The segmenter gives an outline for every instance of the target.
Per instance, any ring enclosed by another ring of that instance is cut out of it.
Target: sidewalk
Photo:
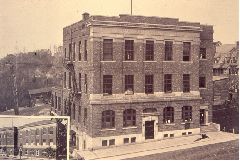
[[[227,133],[223,132],[210,132],[206,134],[210,137],[206,139],[198,140],[202,137],[200,135],[196,135],[184,137],[169,139],[162,140],[136,144],[131,144],[124,146],[115,147],[104,149],[100,149],[92,151],[84,151],[78,152],[84,159],[91,160],[117,160],[130,158],[149,155],[153,154],[166,152],[178,150],[182,149],[186,149],[210,144],[214,144],[234,140],[240,139],[238,134]]]

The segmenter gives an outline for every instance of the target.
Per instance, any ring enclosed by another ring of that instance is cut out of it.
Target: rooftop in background
[[[28,90],[30,95],[35,94],[44,93],[51,92],[52,88],[51,90],[51,87],[48,87],[44,88],[34,89]]]

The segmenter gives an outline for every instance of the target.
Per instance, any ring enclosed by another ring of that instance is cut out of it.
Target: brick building
[[[53,90],[53,104],[55,108],[54,113],[60,115],[67,115],[71,116],[72,144],[79,150],[87,150],[105,147],[144,142],[150,140],[158,140],[200,133],[200,125],[207,125],[211,121],[212,115],[211,111],[213,102],[213,97],[212,70],[215,47],[213,43],[213,27],[190,22],[183,22],[173,18],[148,17],[142,16],[122,15],[114,17],[100,16],[91,16],[84,12],[82,20],[64,28],[63,31],[63,49],[65,57],[63,75],[63,87]]]
[[[47,148],[51,148],[55,154],[53,157],[61,159],[66,159],[67,151],[67,143],[66,145],[67,138],[67,134],[66,127],[62,124],[57,121],[51,120],[41,120],[43,121],[38,121],[26,124],[16,127],[12,127],[0,128],[0,153],[6,153],[9,155],[20,155],[20,151],[22,152],[22,156],[28,158],[33,157],[40,158],[44,158],[48,157]],[[64,143],[64,150],[61,146],[61,143]]]

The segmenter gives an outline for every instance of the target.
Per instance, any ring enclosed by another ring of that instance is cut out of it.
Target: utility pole
[[[17,73],[18,65],[17,67],[18,64],[17,59],[18,55],[16,53],[15,62],[15,70],[13,74],[14,78],[14,95],[15,101],[16,105],[15,103],[14,111],[15,115],[19,115],[19,108],[18,105],[19,107],[18,98],[18,93],[17,78]]]

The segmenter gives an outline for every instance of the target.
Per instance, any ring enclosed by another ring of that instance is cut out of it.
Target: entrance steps
[[[207,124],[209,125],[201,125],[200,130],[201,133],[214,132],[219,132],[220,130],[220,124],[212,123]]]

